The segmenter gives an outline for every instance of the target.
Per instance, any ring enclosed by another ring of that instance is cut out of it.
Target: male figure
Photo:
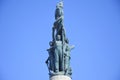
[[[49,42],[50,48],[48,49],[47,50],[49,54],[49,56],[47,60],[46,59],[46,63],[48,66],[49,71],[53,71],[54,73],[54,51],[53,42],[51,41]]]
[[[55,55],[54,53],[55,57],[55,71],[56,73],[60,71],[63,71],[64,70],[64,66],[62,65],[64,65],[63,60],[63,53],[62,48],[63,44],[62,46],[61,36],[59,35],[57,35],[55,43]]]
[[[70,46],[69,43],[68,39],[65,40],[64,51],[64,64],[65,70],[65,74],[70,74],[71,75],[70,60],[70,52],[74,47],[75,46]]]
[[[63,39],[65,36],[65,31],[63,27],[63,17],[64,19],[63,12],[63,2],[62,1],[58,3],[56,7],[55,15],[55,19],[56,21],[55,20],[54,25],[52,29],[53,29],[52,34],[53,41],[56,39],[54,38],[58,36],[56,35],[60,35],[61,36],[61,40],[65,40]],[[55,35],[55,31],[56,29],[56,33]]]

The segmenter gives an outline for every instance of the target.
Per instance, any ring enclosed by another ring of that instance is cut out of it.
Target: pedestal
[[[63,75],[55,75],[57,76],[53,76],[49,79],[52,80],[71,80],[71,78],[67,76]]]

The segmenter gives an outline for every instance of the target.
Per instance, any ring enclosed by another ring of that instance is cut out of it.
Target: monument
[[[65,32],[63,20],[64,20],[63,5],[63,1],[61,1],[56,5],[55,16],[55,21],[52,28],[52,39],[49,43],[50,47],[51,48],[47,49],[49,56],[47,60],[46,59],[47,68],[48,66],[50,80],[71,80],[72,70],[70,66],[70,61],[71,57],[70,56],[70,52],[74,47],[73,45],[69,45],[69,41],[67,37],[66,38],[66,34]]]

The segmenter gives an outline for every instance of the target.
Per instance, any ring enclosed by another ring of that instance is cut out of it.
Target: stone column
[[[58,75],[50,77],[50,80],[73,80],[69,77],[64,75]]]

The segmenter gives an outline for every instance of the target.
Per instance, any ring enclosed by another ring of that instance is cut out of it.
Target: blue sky
[[[120,80],[120,1],[118,0],[64,0],[64,16],[65,20],[64,20],[66,32],[66,34],[69,39],[71,45],[75,45],[75,49],[71,51],[71,64],[73,72],[72,76],[73,80]],[[46,50],[50,46],[48,44],[51,39],[51,29],[53,25],[54,19],[55,6],[59,0],[0,0],[0,80],[41,80],[41,79],[45,80],[49,80],[48,72],[46,64],[44,63],[48,56],[48,54]]]

